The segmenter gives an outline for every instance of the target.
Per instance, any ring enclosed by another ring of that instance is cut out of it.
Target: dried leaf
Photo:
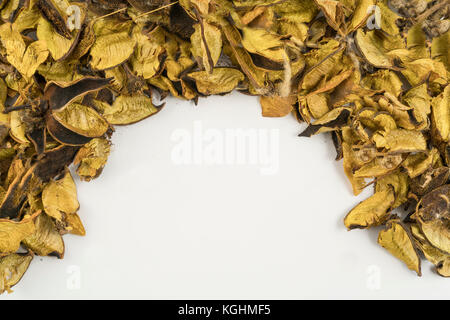
[[[21,221],[17,222],[12,220],[4,219],[0,219],[0,253],[3,254],[14,253],[19,249],[21,241],[30,235],[34,233],[35,229],[35,225],[33,221],[41,212],[37,212],[32,215],[26,215]]]
[[[5,291],[12,292],[11,288],[19,282],[28,268],[33,258],[33,254],[16,254],[14,253],[0,258],[0,294],[4,293]]]
[[[206,71],[201,71],[189,73],[188,76],[189,77],[196,81],[197,90],[201,93],[205,95],[218,94],[222,94],[230,92],[237,87],[238,83],[244,80],[244,75],[238,70],[230,68],[214,68],[211,74]]]
[[[293,96],[284,97],[276,96],[265,97],[267,96],[260,96],[260,103],[262,107],[262,115],[266,117],[283,117],[289,114],[293,110],[293,106],[297,99]]]
[[[421,268],[420,259],[413,242],[409,233],[405,228],[400,222],[399,220],[390,220],[387,225],[385,230],[380,231],[378,239],[378,243],[386,249],[393,255],[405,263],[409,269],[415,271],[421,277]]]
[[[138,122],[153,115],[157,113],[160,109],[154,106],[151,99],[145,96],[138,95],[134,96],[129,96],[121,95],[116,99],[111,107],[105,110],[103,115],[107,121],[111,124],[116,125],[126,125]]]
[[[55,111],[52,114],[53,118],[66,128],[82,136],[92,138],[103,136],[109,128],[109,124],[92,108],[76,103],[71,103],[61,110]]]
[[[74,164],[78,166],[77,173],[82,180],[89,181],[99,176],[103,169],[106,164],[110,151],[110,143],[107,139],[97,138],[84,145],[77,154],[74,160]]]
[[[30,235],[23,240],[23,244],[31,250],[38,255],[43,256],[54,255],[61,259],[63,258],[64,254],[64,243],[61,236],[51,218],[44,213],[35,218],[35,225],[36,227],[35,232]]]
[[[345,226],[350,230],[358,228],[363,229],[381,225],[389,218],[390,210],[394,206],[395,196],[393,188],[389,188],[384,190],[376,192],[373,196],[362,202],[349,212],[344,221]]]
[[[79,203],[77,199],[77,195],[76,186],[69,171],[67,171],[64,176],[64,177],[59,180],[51,180],[45,187],[42,193],[42,200],[45,212],[51,217],[59,221],[63,220],[63,214],[73,214],[77,212],[79,208]]]

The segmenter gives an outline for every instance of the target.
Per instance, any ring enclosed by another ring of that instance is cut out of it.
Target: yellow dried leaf
[[[38,23],[37,30],[37,35],[38,39],[45,43],[48,50],[53,59],[56,60],[64,59],[70,52],[76,41],[76,36],[72,37],[72,39],[68,39],[59,34],[53,27],[50,22],[43,18],[41,18]]]
[[[420,153],[410,154],[405,160],[402,164],[402,167],[405,168],[411,178],[415,178],[421,175],[430,168],[439,156],[438,149],[433,149],[428,153]]]
[[[408,175],[400,170],[397,170],[385,176],[378,179],[376,183],[375,192],[379,192],[387,190],[391,190],[393,188],[395,196],[395,201],[392,206],[392,208],[396,208],[408,201],[409,185]]]
[[[129,96],[122,95],[117,97],[112,106],[104,111],[103,115],[107,121],[111,124],[116,125],[126,125],[138,122],[153,115],[160,110],[154,106],[151,99],[143,95],[139,95]]]
[[[277,96],[260,96],[260,103],[262,107],[262,115],[265,117],[283,117],[289,114],[293,110],[293,106],[296,101],[296,97],[294,96],[283,97]]]
[[[231,68],[214,68],[211,74],[206,71],[201,71],[189,73],[188,76],[196,81],[197,90],[201,93],[205,95],[218,94],[222,94],[230,92],[242,81],[244,80],[244,76],[239,70]]]
[[[97,138],[92,140],[81,148],[77,154],[74,160],[74,164],[78,166],[77,173],[82,180],[89,181],[99,176],[105,166],[111,149],[109,141],[105,139],[101,138]]]
[[[390,215],[390,211],[394,203],[395,199],[394,191],[391,187],[390,188],[377,192],[372,196],[359,204],[347,214],[344,220],[345,226],[350,230],[358,228],[359,230],[381,225],[387,220]]]
[[[430,243],[435,247],[439,249],[448,254],[450,254],[450,230],[448,224],[448,222],[440,220],[425,221],[419,220],[421,228]]]
[[[62,238],[51,218],[51,217],[44,213],[35,218],[35,225],[36,227],[35,232],[23,240],[23,244],[31,250],[36,254],[42,256],[55,255],[61,259],[64,255],[64,243]]]
[[[31,78],[34,74],[39,66],[46,60],[48,56],[48,52],[47,47],[45,43],[41,41],[35,41],[27,47],[27,50],[26,50],[22,60],[22,63],[16,67],[21,74],[27,79]]]
[[[16,254],[15,253],[0,258],[0,294],[4,293],[5,291],[12,292],[10,288],[17,284],[23,276],[30,264],[33,258],[33,254]]]
[[[388,34],[393,35],[399,34],[399,30],[397,26],[396,22],[400,17],[399,15],[390,9],[388,4],[388,0],[383,0],[381,1],[377,1],[376,5],[377,5],[380,10],[381,26],[380,26],[382,30]]]
[[[357,0],[355,4],[356,8],[353,14],[352,19],[348,27],[347,26],[348,32],[348,33],[352,32],[365,24],[369,17],[373,15],[373,12],[372,12],[375,7],[373,6],[378,2],[375,0]]]
[[[327,94],[317,94],[315,95],[310,95],[306,97],[306,102],[308,110],[311,115],[314,119],[318,119],[322,117],[330,111],[328,104],[328,98]]]
[[[403,160],[400,155],[384,155],[386,156],[376,158],[361,167],[354,172],[354,176],[358,178],[362,178],[379,177],[383,176],[395,170],[401,164]]]
[[[278,62],[283,62],[285,55],[285,51],[283,47],[283,43],[280,39],[280,36],[271,33],[263,29],[258,29],[246,27],[242,30],[243,34],[242,44],[247,51],[260,55],[268,59]]]
[[[436,270],[438,274],[442,276],[447,278],[450,277],[450,256],[447,256],[447,258],[439,263],[436,267]]]
[[[378,243],[387,250],[393,255],[405,263],[409,269],[415,271],[421,277],[421,266],[420,259],[410,235],[403,225],[401,224],[399,220],[392,220],[388,222],[385,230],[380,231],[378,239]]]
[[[256,67],[253,62],[248,52],[241,48],[242,44],[242,39],[240,34],[235,27],[228,23],[222,26],[222,31],[230,45],[224,47],[224,51],[230,51],[229,56],[235,59],[237,64],[241,67],[243,73],[248,77],[250,82],[255,88],[263,93],[263,89],[265,85],[264,81],[265,79],[265,73],[261,70]]]
[[[356,34],[355,39],[358,47],[368,62],[375,66],[379,68],[393,68],[393,58],[388,55],[388,51],[383,46],[382,40],[375,31],[369,31],[365,33],[363,30],[359,29]]]
[[[427,147],[427,142],[424,136],[420,131],[416,131],[401,129],[397,129],[386,132],[379,132],[373,136],[373,140],[378,148],[384,148],[392,152],[413,152],[426,151]]]
[[[102,19],[102,21],[95,23],[95,31],[96,39],[90,50],[90,54],[92,58],[91,63],[92,68],[98,70],[103,70],[115,67],[127,60],[133,54],[137,40],[132,36],[130,36],[130,23],[117,23],[117,21],[108,19]]]
[[[26,8],[19,13],[13,23],[14,27],[17,31],[21,32],[25,30],[34,28],[38,22],[41,17],[41,15],[37,7],[38,6],[33,5],[33,3],[30,3],[27,8]]]
[[[21,65],[23,56],[26,50],[26,45],[19,31],[15,27],[15,26],[9,23],[5,23],[0,26],[0,39],[4,48],[6,49],[7,58],[8,62],[12,64],[16,68]]]
[[[138,76],[142,76],[144,79],[148,79],[152,77],[156,74],[160,67],[160,55],[164,52],[164,48],[158,44],[150,40],[149,38],[138,31],[137,31],[132,35],[136,41],[136,48],[133,55],[131,56],[130,61],[133,69]]]
[[[0,219],[0,253],[3,254],[14,253],[19,249],[21,241],[30,235],[35,231],[35,226],[33,221],[40,213],[39,211],[31,216],[27,215],[19,222],[11,220],[4,219]]]
[[[200,44],[200,46],[196,45],[192,47],[192,52],[195,57],[199,58],[203,65],[207,71],[211,72],[219,59],[222,51],[222,40],[221,31],[215,26],[204,21],[194,26],[195,31],[191,37],[191,42],[196,44]]]
[[[433,59],[434,60],[442,62],[446,67],[447,70],[450,70],[450,32],[447,32],[442,35],[433,39],[432,44],[431,52]]]
[[[342,5],[339,1],[331,0],[315,0],[315,1],[326,17],[328,22],[331,27],[338,31],[342,34],[343,33],[340,28],[344,21],[344,15]]]
[[[83,236],[86,234],[85,229],[79,216],[75,213],[67,215],[65,220],[68,226],[69,232],[76,235]]]
[[[108,123],[96,112],[93,108],[76,103],[71,103],[61,110],[52,113],[53,117],[62,125],[66,128],[76,133],[85,137],[99,137],[105,134],[109,127]]]
[[[432,119],[434,127],[438,134],[440,140],[448,142],[450,139],[450,85],[448,85],[440,96],[436,97],[432,102]]]
[[[352,149],[351,145],[345,142],[342,144],[343,154],[343,165],[344,171],[352,186],[353,191],[354,195],[359,195],[366,185],[364,178],[355,177],[354,173],[354,169],[358,162],[355,156],[355,152]]]
[[[67,171],[62,179],[58,180],[51,180],[45,187],[42,194],[42,199],[45,212],[50,216],[60,221],[62,220],[62,214],[71,214],[77,212],[79,208],[79,203],[77,199],[77,192],[75,183],[69,171]]]
[[[415,243],[422,253],[424,254],[425,258],[436,266],[436,272],[444,277],[450,277],[450,255],[445,253],[438,249],[432,246],[428,241],[418,225],[412,225],[411,228],[412,233],[415,239]]]
[[[348,119],[352,111],[351,108],[343,107],[333,109],[317,120],[301,133],[299,136],[305,137],[309,137],[316,134],[333,131],[342,127],[347,124]]]
[[[420,201],[414,216],[418,222],[423,233],[429,242],[435,247],[448,254],[450,254],[450,229],[449,225],[450,215],[450,184],[446,184],[439,187],[426,194]]]
[[[43,41],[36,41],[32,43],[27,47],[19,31],[15,29],[15,27],[9,23],[6,23],[0,26],[0,39],[6,50],[7,60],[28,80],[36,71],[40,64],[46,60],[48,56],[48,51],[46,45]]]
[[[397,125],[396,122],[392,116],[386,113],[378,113],[373,119],[374,122],[377,128],[375,129],[380,130],[386,132],[397,129]]]

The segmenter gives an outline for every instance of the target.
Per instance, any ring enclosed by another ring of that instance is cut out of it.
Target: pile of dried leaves
[[[420,275],[421,256],[432,262],[441,276],[450,276],[450,164],[449,7],[448,1],[326,0],[95,0],[72,2],[65,0],[2,0],[0,6],[0,191],[0,293],[8,290],[20,280],[35,255],[64,257],[63,234],[84,235],[85,231],[77,212],[79,208],[75,184],[68,167],[73,163],[81,180],[90,180],[99,176],[109,156],[113,126],[132,124],[157,113],[163,107],[152,103],[154,93],[163,98],[169,95],[193,101],[208,95],[229,93],[234,90],[259,97],[264,116],[279,117],[294,113],[299,121],[310,124],[301,136],[330,132],[355,195],[373,183],[375,194],[356,206],[344,219],[348,229],[386,226],[379,234],[379,243]]]

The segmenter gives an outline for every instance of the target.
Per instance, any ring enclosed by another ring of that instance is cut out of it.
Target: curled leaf
[[[393,188],[389,188],[377,192],[372,196],[359,204],[347,214],[344,220],[345,226],[350,230],[358,228],[363,229],[381,225],[387,220],[390,214],[390,210],[394,204],[395,196]]]
[[[410,234],[400,222],[399,220],[392,220],[387,223],[385,230],[380,231],[378,239],[378,243],[387,250],[393,255],[405,263],[409,269],[415,271],[421,277],[421,266],[420,259]]]
[[[4,293],[5,291],[12,292],[11,288],[19,282],[28,268],[33,258],[33,254],[18,254],[14,253],[6,256],[0,257],[0,294]]]
[[[142,95],[130,96],[121,95],[116,99],[111,107],[106,109],[103,115],[107,121],[111,124],[116,125],[126,125],[130,124],[135,123],[151,116],[157,113],[161,109],[154,106],[151,99],[147,97]]]
[[[76,103],[71,103],[64,108],[58,111],[54,111],[52,114],[53,118],[66,128],[71,131],[85,137],[92,138],[99,137],[105,134],[109,127],[109,125],[93,108]]]
[[[335,130],[345,125],[350,117],[351,111],[349,108],[341,107],[343,108],[337,108],[332,110],[319,119],[309,126],[298,136],[305,137],[309,137],[313,135],[321,133]]]
[[[10,220],[4,219],[0,219],[0,253],[4,254],[13,253],[19,249],[21,241],[23,241],[25,238],[34,233],[35,227],[33,220],[40,214],[40,211],[30,216],[28,215],[18,222]]]
[[[61,236],[51,218],[44,213],[35,218],[35,224],[36,228],[34,232],[23,240],[23,244],[31,250],[38,255],[42,256],[55,255],[59,258],[62,259],[64,255],[64,243]]]
[[[74,160],[74,164],[78,166],[77,170],[77,174],[81,177],[82,180],[89,181],[99,176],[103,169],[106,164],[111,148],[110,143],[108,140],[101,138],[96,138],[91,141],[82,147],[77,154]]]
[[[48,216],[52,217],[60,222],[63,218],[63,214],[69,214],[76,213],[79,208],[79,203],[77,199],[77,195],[76,186],[69,171],[67,171],[62,179],[58,180],[51,180],[45,187],[42,194],[42,201],[44,209]]]
[[[188,74],[189,77],[195,80],[197,88],[199,92],[205,95],[218,94],[222,94],[230,92],[242,81],[244,80],[244,76],[239,70],[231,68],[214,68],[211,74],[205,71],[192,72]]]

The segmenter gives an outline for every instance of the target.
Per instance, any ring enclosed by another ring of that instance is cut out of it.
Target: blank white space
[[[201,99],[198,105],[169,98],[165,109],[155,116],[132,126],[119,127],[113,137],[113,152],[101,177],[89,183],[77,181],[81,215],[87,231],[87,237],[65,236],[66,252],[64,260],[36,257],[27,273],[11,295],[3,295],[0,299],[142,298],[147,299],[293,299],[316,298],[450,298],[450,281],[432,273],[430,263],[423,263],[423,277],[419,278],[405,266],[376,244],[377,230],[347,232],[342,222],[347,211],[373,191],[369,190],[359,197],[354,197],[339,162],[334,161],[334,149],[328,135],[320,135],[309,139],[296,137],[303,128],[293,117],[278,119],[262,118],[256,98],[237,94]],[[280,169],[277,175],[261,176],[258,166],[178,166],[171,162],[171,152],[174,145],[171,136],[175,129],[192,130],[193,124],[199,119],[205,128],[224,129],[248,128],[280,130]],[[80,290],[68,290],[66,284],[71,266],[80,267],[81,285]],[[379,270],[379,289],[373,286],[373,269]]]

